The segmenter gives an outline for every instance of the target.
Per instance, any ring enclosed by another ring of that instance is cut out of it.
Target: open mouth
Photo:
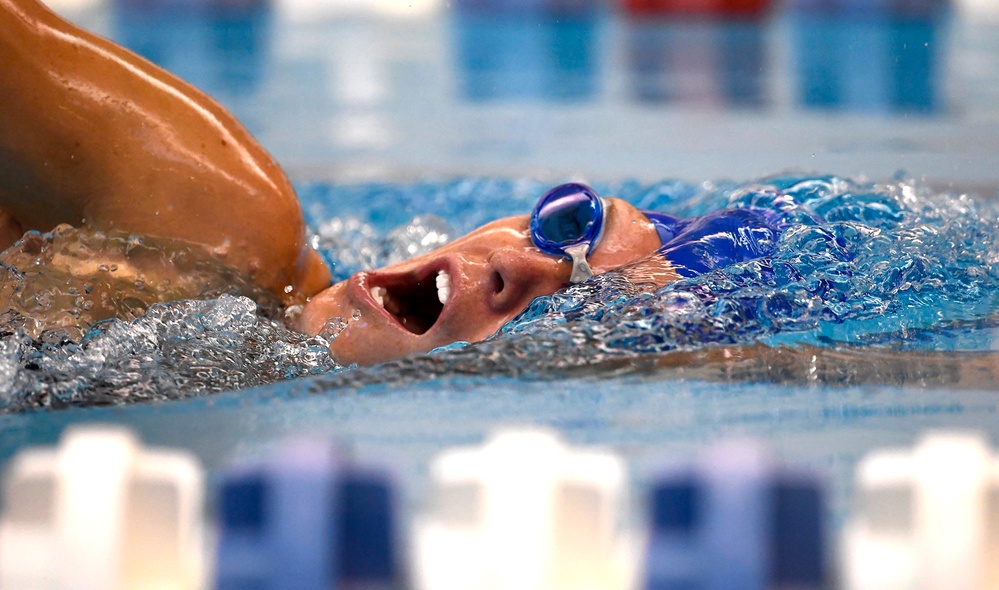
[[[369,291],[373,299],[379,304],[405,328],[414,334],[422,335],[432,328],[439,318],[450,295],[450,277],[447,271],[441,270],[435,275],[411,282],[398,282],[391,284],[372,286]]]

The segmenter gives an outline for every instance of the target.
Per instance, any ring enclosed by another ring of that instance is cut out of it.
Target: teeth
[[[385,303],[384,299],[386,292],[385,288],[376,286],[371,288],[370,291],[371,295],[380,306],[384,307]]]
[[[446,304],[450,295],[450,276],[443,270],[438,272],[436,279],[436,285],[438,293],[438,298],[441,304]]]

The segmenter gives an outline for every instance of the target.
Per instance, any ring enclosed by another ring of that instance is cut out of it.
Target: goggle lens
[[[539,201],[531,214],[530,227],[532,241],[543,252],[553,255],[569,257],[573,260],[573,270],[570,282],[579,282],[593,275],[586,261],[586,257],[598,239],[602,230],[604,214],[603,202],[595,192],[588,186],[576,183],[559,185],[547,192]]]

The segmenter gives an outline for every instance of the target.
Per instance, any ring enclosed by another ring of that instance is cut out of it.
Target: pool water
[[[914,182],[860,183],[834,176],[779,176],[751,183],[695,186],[676,181],[597,185],[602,194],[616,194],[639,207],[691,217],[726,208],[752,207],[781,214],[789,225],[769,255],[659,287],[652,279],[658,267],[655,256],[536,300],[485,343],[456,343],[426,355],[365,369],[339,367],[324,350],[350,322],[364,321],[363,316],[331,318],[317,338],[298,334],[260,312],[251,300],[234,294],[215,299],[157,304],[135,319],[97,322],[81,339],[59,329],[33,338],[16,328],[4,341],[5,409],[12,411],[38,406],[59,407],[181,398],[313,375],[332,374],[312,387],[338,389],[351,382],[392,384],[459,374],[526,376],[543,379],[576,369],[596,374],[605,367],[649,371],[658,364],[676,365],[669,354],[701,352],[703,364],[726,365],[715,349],[731,346],[747,361],[777,347],[791,357],[837,350],[860,357],[862,349],[905,361],[905,354],[980,353],[975,362],[988,366],[999,309],[999,216],[995,202],[979,202],[963,195],[939,194]],[[327,259],[337,280],[427,251],[494,218],[526,211],[545,184],[489,178],[407,184],[306,185],[299,190],[315,234],[311,240]],[[60,300],[60,286],[35,295]],[[86,309],[88,295],[77,290],[77,308]],[[770,379],[747,370],[744,380]],[[878,382],[876,374],[853,381]]]
[[[408,495],[407,514],[421,498],[430,457],[449,446],[481,442],[484,434],[501,425],[532,424],[553,427],[574,444],[599,445],[613,449],[627,461],[633,482],[640,485],[665,458],[691,454],[713,440],[750,437],[766,441],[791,462],[813,466],[828,477],[832,515],[837,518],[845,516],[855,462],[872,448],[913,443],[924,429],[975,429],[995,438],[998,407],[994,392],[945,387],[845,386],[804,381],[792,384],[700,379],[695,368],[694,375],[612,375],[565,377],[557,380],[498,377],[485,378],[454,376],[399,385],[367,385],[310,393],[304,381],[297,386],[268,386],[161,404],[10,414],[1,417],[0,444],[5,457],[28,445],[53,444],[67,424],[89,422],[128,424],[140,432],[147,443],[191,449],[212,473],[235,457],[264,451],[286,437],[318,436],[340,440],[357,458],[393,468],[399,478],[401,491]]]

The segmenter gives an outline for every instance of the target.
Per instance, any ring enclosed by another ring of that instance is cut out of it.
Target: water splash
[[[333,281],[338,282],[361,270],[371,269],[397,263],[426,253],[445,244],[458,235],[449,223],[436,215],[418,215],[409,222],[389,230],[386,235],[380,235],[375,226],[352,216],[336,217],[321,222],[310,239],[311,245],[322,253],[332,272]]]
[[[327,372],[337,368],[328,355],[326,341],[290,331],[279,322],[263,317],[252,299],[224,294],[218,299],[203,301],[186,300],[152,305],[144,315],[131,321],[111,319],[96,323],[77,344],[54,329],[34,340],[21,330],[0,339],[0,408],[8,411],[32,407],[64,407],[74,405],[112,404],[188,397]]]
[[[656,260],[643,261],[537,300],[487,342],[447,346],[432,353],[362,369],[341,370],[324,351],[337,326],[312,339],[288,330],[245,297],[227,295],[202,301],[184,300],[153,304],[130,319],[98,322],[84,336],[57,330],[30,335],[16,317],[6,317],[0,347],[0,410],[99,404],[185,397],[328,373],[302,383],[310,390],[399,382],[455,373],[550,378],[564,371],[588,367],[662,366],[665,358],[708,358],[719,345],[742,347],[768,359],[760,349],[833,350],[845,344],[929,354],[935,351],[986,351],[992,349],[999,322],[999,216],[995,202],[935,192],[916,182],[868,183],[830,176],[785,176],[747,184],[623,183],[594,186],[602,194],[619,196],[639,206],[691,217],[727,207],[779,208],[798,222],[781,237],[774,255],[655,289]],[[312,239],[340,277],[422,253],[493,218],[527,212],[549,185],[527,180],[461,179],[411,184],[315,185],[300,187],[305,209],[316,232]]]
[[[947,320],[987,317],[999,309],[995,204],[981,205],[968,198],[934,194],[906,183],[864,185],[836,178],[791,178],[777,178],[766,185],[705,193],[689,202],[695,208],[705,201],[724,206],[779,207],[773,189],[797,203],[801,223],[784,232],[772,257],[737,264],[702,276],[673,283],[657,291],[622,298],[622,290],[614,287],[615,272],[599,278],[581,298],[573,289],[537,301],[507,329],[512,332],[534,331],[534,324],[571,323],[594,335],[604,350],[658,352],[708,343],[738,343],[770,336],[765,342],[859,343],[866,335],[929,327]],[[813,215],[826,221],[817,223]]]

